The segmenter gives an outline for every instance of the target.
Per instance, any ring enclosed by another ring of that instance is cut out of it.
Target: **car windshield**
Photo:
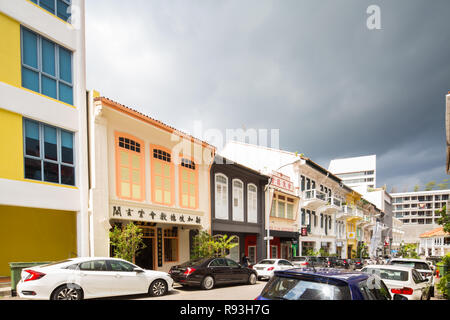
[[[375,268],[365,268],[361,271],[371,274],[376,274],[385,280],[404,281],[408,281],[408,271],[397,270],[391,269],[379,268],[381,269]]]
[[[395,260],[390,263],[393,265],[397,265],[411,267],[415,269],[422,270],[429,270],[430,268],[428,264],[424,262],[405,261],[403,261]]]
[[[277,300],[352,300],[348,286],[344,285],[339,285],[312,281],[300,279],[290,278],[276,276],[271,279],[264,289],[261,295],[263,298]]]
[[[263,260],[258,263],[259,264],[274,264],[275,262],[275,260]]]

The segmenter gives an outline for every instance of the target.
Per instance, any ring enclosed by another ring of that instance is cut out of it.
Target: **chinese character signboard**
[[[308,236],[308,228],[306,227],[302,227],[301,230],[301,236]]]
[[[184,225],[200,226],[202,222],[203,217],[198,215],[185,213],[173,212],[170,209],[166,210],[161,210],[145,208],[132,207],[124,205],[110,204],[110,218],[114,219],[140,221],[144,222],[163,223],[181,224]]]
[[[290,177],[282,174],[278,172],[273,172],[272,174],[271,185],[281,189],[285,191],[287,191],[291,193],[294,193],[294,185],[292,181],[291,183]]]

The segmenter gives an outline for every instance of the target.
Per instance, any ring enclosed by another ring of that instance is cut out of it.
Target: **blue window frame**
[[[66,103],[73,105],[73,73],[72,52],[37,34],[22,26],[21,31],[22,71],[22,86],[26,88]]]
[[[30,0],[34,3],[38,5],[49,12],[57,16],[63,20],[70,23],[71,13],[70,7],[71,5],[71,0]]]
[[[74,151],[74,134],[71,132],[28,119],[24,119],[23,125],[24,135],[24,175],[25,179],[49,182],[66,185],[75,186],[75,174]]]

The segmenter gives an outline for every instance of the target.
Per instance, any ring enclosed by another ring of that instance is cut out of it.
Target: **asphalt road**
[[[253,300],[260,294],[267,282],[265,281],[259,281],[254,285],[227,285],[219,286],[210,290],[204,290],[194,287],[188,287],[186,288],[176,284],[174,286],[174,290],[170,292],[166,295],[161,297],[150,297],[146,295],[139,295],[115,297],[101,299],[104,300]]]

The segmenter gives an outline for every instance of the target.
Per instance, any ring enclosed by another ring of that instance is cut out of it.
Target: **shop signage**
[[[339,241],[337,242],[336,243],[337,248],[338,247],[342,247],[343,245],[343,243]]]
[[[293,182],[290,181],[290,177],[274,171],[272,174],[271,185],[288,191],[292,193],[294,193],[294,186]]]
[[[301,236],[305,236],[304,237],[308,236],[308,228],[306,227],[302,227],[301,230]]]
[[[348,235],[348,239],[355,239],[356,237],[356,236],[355,232],[349,232]]]
[[[135,207],[126,206],[120,205],[110,205],[110,217],[115,219],[128,220],[149,222],[160,223],[169,223],[187,225],[201,225],[202,217],[195,215],[191,214],[171,212],[170,210],[165,211],[158,210]]]
[[[157,228],[157,244],[158,262],[158,267],[162,267],[163,265],[163,247],[162,232],[162,228]]]

